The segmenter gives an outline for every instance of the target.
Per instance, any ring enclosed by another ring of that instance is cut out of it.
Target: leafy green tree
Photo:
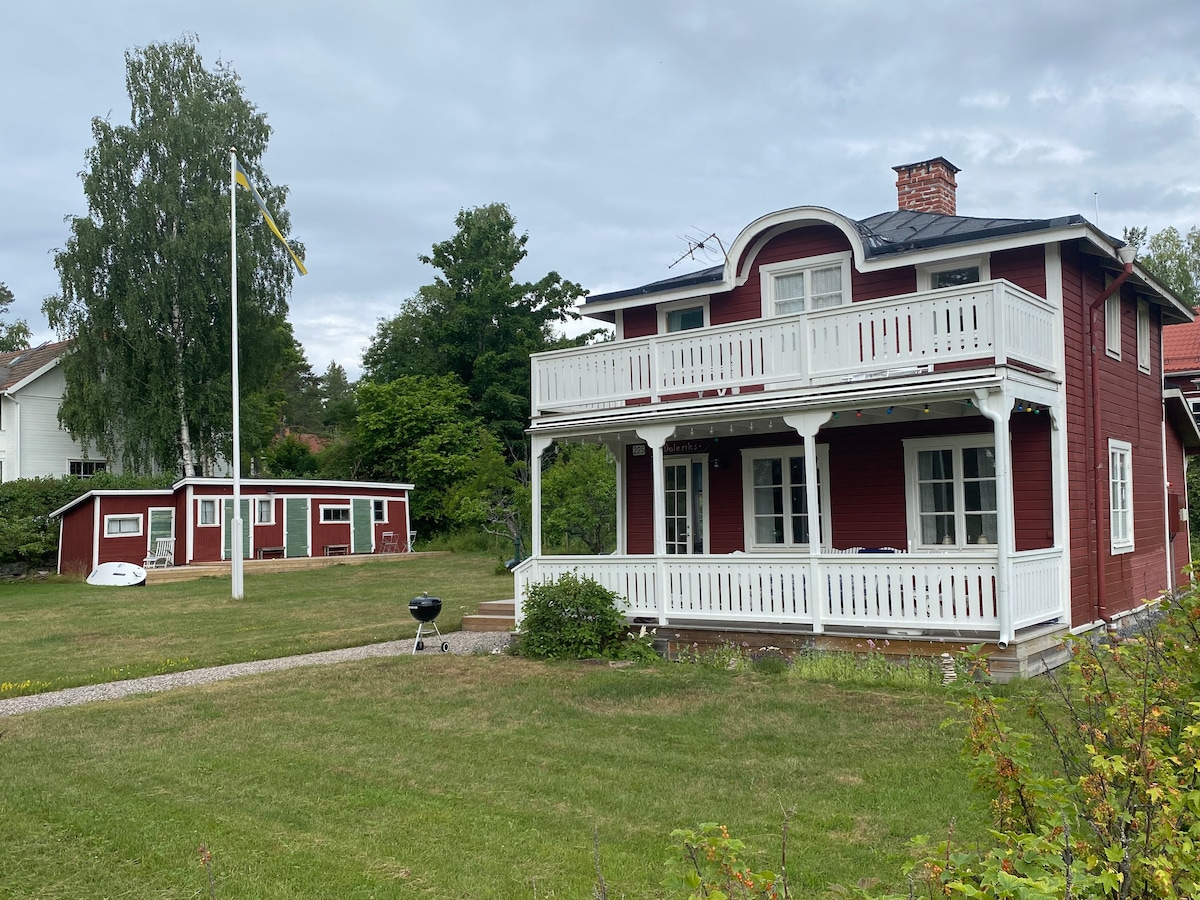
[[[528,534],[531,499],[526,463],[519,461],[511,461],[504,453],[499,441],[484,428],[477,431],[477,441],[472,467],[467,476],[447,498],[446,511],[448,517],[460,526],[480,528],[486,533],[505,538],[512,543],[516,557],[524,558],[525,552],[524,538]]]
[[[358,417],[354,444],[359,463],[358,470],[363,477],[414,483],[412,510],[415,525],[423,534],[442,530],[453,522],[446,503],[461,483],[471,477],[480,448],[479,421],[471,414],[469,398],[463,385],[453,376],[403,376],[387,383],[363,382],[357,388]]]
[[[318,470],[318,462],[316,457],[307,445],[290,433],[274,443],[264,456],[264,462],[268,473],[274,477],[305,477],[315,474]]]
[[[616,545],[616,482],[614,461],[604,446],[585,444],[556,444],[557,452],[551,462],[544,468],[542,477],[543,533],[547,544],[562,541],[579,540],[594,554],[612,552]]]
[[[32,333],[24,320],[17,320],[8,324],[0,319],[0,352],[14,351],[29,348]],[[7,314],[10,306],[15,299],[11,291],[4,283],[0,281],[0,314]]]
[[[1196,309],[1200,301],[1200,227],[1194,226],[1185,235],[1174,227],[1169,227],[1147,238],[1148,231],[1145,227],[1125,228],[1124,233],[1125,240],[1139,248],[1141,264],[1192,308]]]
[[[403,375],[455,375],[467,388],[472,410],[507,446],[511,456],[523,458],[524,432],[528,420],[530,392],[530,354],[564,344],[555,327],[576,316],[573,305],[585,294],[581,287],[551,272],[535,282],[516,282],[514,273],[517,266],[527,255],[528,234],[516,235],[516,221],[505,204],[497,203],[460,211],[455,221],[458,231],[452,238],[433,245],[432,253],[418,258],[438,270],[434,282],[421,288],[397,317],[379,322],[375,336],[363,357],[367,380],[386,382]]]
[[[236,146],[239,160],[267,202],[281,231],[287,234],[286,189],[271,185],[258,165],[271,133],[264,116],[244,97],[238,75],[224,63],[206,69],[192,35],[172,43],[156,44],[126,52],[126,81],[131,107],[130,125],[114,125],[102,118],[92,119],[93,143],[82,178],[89,214],[71,219],[67,245],[54,255],[62,291],[43,305],[52,327],[75,342],[63,365],[67,388],[59,418],[73,434],[136,472],[156,466],[191,476],[231,450],[230,360],[229,147]],[[237,191],[240,375],[245,397],[270,385],[281,353],[291,346],[285,320],[293,270],[288,254],[265,227],[249,192]]]

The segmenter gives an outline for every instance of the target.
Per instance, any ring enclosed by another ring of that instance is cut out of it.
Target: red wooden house
[[[92,490],[51,514],[60,518],[59,572],[88,571],[105,562],[140,562],[155,549],[158,539],[174,539],[173,565],[219,562],[230,557],[233,492],[231,479],[185,478],[169,488],[154,490]],[[331,481],[250,479],[242,482],[243,555],[247,558],[284,558],[369,553],[384,549],[386,535],[396,535],[397,549],[410,543],[409,484]]]
[[[576,569],[622,595],[630,616],[677,627],[993,642],[1002,647],[1106,623],[1177,584],[1189,560],[1183,475],[1185,454],[1200,452],[1200,435],[1177,391],[1163,392],[1162,325],[1191,321],[1191,311],[1138,265],[1124,245],[1078,216],[1044,219],[993,219],[956,216],[956,167],[941,158],[896,168],[900,208],[859,221],[817,206],[784,209],[751,222],[733,242],[722,266],[586,299],[580,311],[615,326],[613,342],[533,356],[531,445],[536,459],[555,441],[600,441],[618,460],[618,549],[608,557],[543,555],[539,466],[534,466],[534,555],[515,570],[518,603],[527,584]]]

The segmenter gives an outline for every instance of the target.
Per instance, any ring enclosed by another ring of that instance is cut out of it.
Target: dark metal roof
[[[1017,219],[966,217],[902,210],[882,213],[854,223],[862,239],[867,257],[872,258],[955,243],[979,240],[1013,234],[1053,229],[1084,224],[1086,220],[1077,215],[1047,219]]]
[[[896,210],[879,214],[853,223],[860,236],[868,259],[878,258],[946,245],[1086,224],[1086,220],[1078,215],[1044,219],[1018,219],[951,216],[935,213]],[[629,297],[663,293],[677,289],[722,281],[725,266],[716,266],[702,270],[650,283],[639,287],[589,296],[584,304],[616,300]],[[1114,238],[1114,247],[1124,243]]]

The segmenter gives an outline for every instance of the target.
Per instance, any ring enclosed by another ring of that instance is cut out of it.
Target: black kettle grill
[[[424,649],[423,630],[430,626],[438,637],[443,638],[435,621],[441,610],[442,602],[440,598],[430,596],[426,593],[409,601],[409,612],[418,622],[418,628],[413,647],[413,654]],[[441,652],[449,652],[449,643],[443,639],[440,645]]]

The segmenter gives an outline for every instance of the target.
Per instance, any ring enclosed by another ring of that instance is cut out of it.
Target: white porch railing
[[[518,621],[526,588],[532,583],[553,581],[567,571],[592,578],[621,597],[626,616],[648,618],[663,623],[702,623],[726,628],[735,624],[799,626],[821,631],[828,627],[843,627],[870,632],[900,631],[927,634],[969,632],[987,635],[1000,633],[996,555],[951,552],[931,554],[820,554],[814,582],[809,558],[803,555],[759,554],[671,556],[660,559],[644,555],[600,556],[546,556],[528,559],[514,570]],[[1052,620],[1066,614],[1059,574],[1064,554],[1058,550],[1041,550],[1013,554],[1010,593],[1014,629]]]
[[[913,366],[966,361],[1000,365],[1014,360],[1035,369],[1053,372],[1057,365],[1054,341],[1056,311],[1047,301],[1004,280],[994,281],[858,303],[800,314],[538,354],[532,357],[532,413],[616,406],[634,401],[649,402],[705,391],[721,392],[750,385],[771,389],[807,386]]]

